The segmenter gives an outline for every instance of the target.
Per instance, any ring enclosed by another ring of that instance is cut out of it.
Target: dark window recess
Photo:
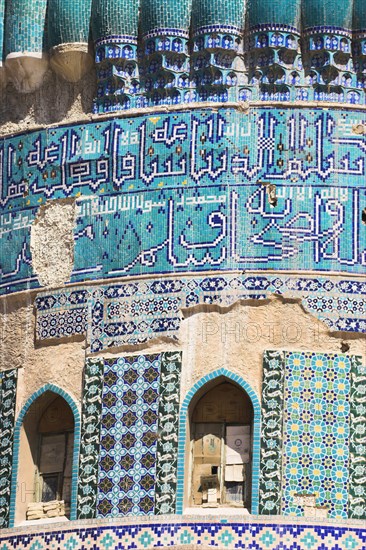
[[[58,498],[59,475],[43,475],[42,496],[42,502],[48,502],[59,499]]]
[[[243,496],[244,498],[243,491],[243,483],[231,482],[225,482],[226,494],[226,500],[230,502],[233,502],[243,504]]]

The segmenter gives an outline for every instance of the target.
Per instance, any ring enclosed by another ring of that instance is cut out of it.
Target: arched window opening
[[[64,398],[51,391],[47,391],[32,403],[24,418],[20,436],[18,486],[17,491],[16,522],[43,520],[47,518],[70,517],[72,483],[72,471],[74,440],[74,416],[70,407]]]
[[[220,379],[214,387],[203,388],[201,393],[190,408],[191,481],[190,494],[190,506],[215,507],[223,506],[250,508],[251,493],[253,420],[254,416],[252,402],[244,390],[234,383]]]

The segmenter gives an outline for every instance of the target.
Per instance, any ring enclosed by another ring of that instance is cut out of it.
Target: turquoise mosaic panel
[[[87,43],[89,39],[89,34],[92,0],[84,0],[69,2],[65,2],[65,0],[48,0],[48,30],[49,46],[54,46],[59,44],[80,42]]]
[[[349,423],[350,407],[350,379],[351,361],[349,356],[299,352],[286,352],[285,395],[286,409],[284,413],[283,432],[283,468],[282,511],[283,515],[302,515],[302,509],[294,503],[294,495],[315,495],[317,505],[328,508],[328,517],[333,518],[348,518],[349,457],[350,429]]]
[[[121,515],[152,515],[154,511],[157,427],[160,371],[160,355],[122,357],[115,360],[105,360],[103,393],[102,398],[103,405],[101,423],[101,434],[98,478],[97,517],[115,517]]]
[[[7,0],[6,5],[5,40],[5,55],[14,52],[42,52],[45,45],[45,35],[44,37],[47,4],[47,0]]]
[[[366,520],[366,367],[362,365],[361,358],[354,356],[351,360],[351,378],[350,401],[350,440],[349,459],[349,518],[362,519]]]
[[[179,405],[180,395],[180,385],[182,356],[181,352],[164,352],[161,358],[160,390],[158,416],[158,429],[156,473],[155,496],[155,515],[161,515],[174,514],[176,510],[177,478],[178,456]]]
[[[283,443],[282,430],[284,410],[284,384],[285,362],[285,352],[279,351],[265,351],[263,358],[262,412],[261,448],[260,469],[260,483],[259,492],[260,496],[259,515],[280,515],[281,511],[282,458],[282,452]]]
[[[1,435],[0,448],[1,481],[0,486],[0,528],[5,528],[9,526],[11,484],[13,465],[13,445],[15,421],[16,392],[17,388],[17,369],[0,372],[0,433]]]
[[[3,181],[0,200],[4,211],[0,219],[1,241],[1,252],[2,293],[37,286],[30,264],[30,226],[36,213],[35,208],[48,199],[83,195],[83,199],[78,199],[75,238],[75,267],[71,281],[78,282],[90,279],[183,271],[272,269],[363,272],[366,264],[365,236],[366,228],[358,214],[365,197],[365,136],[352,133],[354,123],[364,123],[364,114],[308,109],[289,113],[286,109],[252,109],[248,115],[231,109],[221,109],[217,114],[207,110],[161,114],[147,118],[117,119],[73,127],[54,128],[2,140],[1,152]],[[276,184],[277,207],[270,206],[266,187],[260,182]]]
[[[92,359],[88,358],[86,362],[84,375],[83,396],[83,402],[81,424],[81,431],[80,454],[78,487],[77,502],[77,519],[83,519],[94,518],[97,499],[98,475],[98,463],[100,447],[100,426],[102,410],[102,400],[103,382],[104,362],[99,359]]]

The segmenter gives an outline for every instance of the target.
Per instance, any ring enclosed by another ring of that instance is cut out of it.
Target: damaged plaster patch
[[[62,285],[70,280],[72,270],[74,261],[74,238],[73,234],[76,216],[75,203],[74,199],[66,199],[52,201],[40,207],[38,214],[31,228],[31,238],[30,245],[32,257],[32,264],[34,271],[37,275],[42,286],[52,287]]]

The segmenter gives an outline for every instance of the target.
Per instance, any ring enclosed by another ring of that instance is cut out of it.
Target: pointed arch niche
[[[220,369],[200,379],[187,394],[181,406],[178,463],[177,513],[182,514],[185,508],[197,506],[237,506],[245,508],[252,514],[258,515],[260,442],[261,411],[258,396],[246,381],[238,375],[232,373],[226,369]]]
[[[36,503],[46,503],[50,501],[65,501],[65,516],[70,519],[76,519],[76,496],[80,435],[80,417],[78,409],[73,399],[65,392],[56,386],[48,384],[36,392],[26,403],[20,413],[16,423],[14,439],[14,465],[12,481],[10,524],[12,526],[25,522],[30,503],[37,509]],[[56,511],[50,511],[50,515],[56,517],[60,514]],[[35,511],[31,516],[38,516]]]

